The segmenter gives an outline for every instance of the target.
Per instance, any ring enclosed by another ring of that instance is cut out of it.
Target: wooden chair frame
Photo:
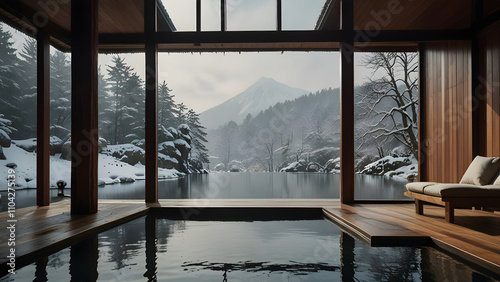
[[[427,195],[408,191],[405,191],[404,195],[415,199],[415,205],[416,213],[423,216],[423,207],[425,203],[437,204],[445,207],[445,220],[450,223],[454,223],[454,209],[457,208],[489,207],[500,207],[500,198],[458,198],[446,198]]]

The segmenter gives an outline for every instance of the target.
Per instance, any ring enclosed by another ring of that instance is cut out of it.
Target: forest
[[[99,153],[108,154],[131,165],[144,164],[144,133],[145,113],[144,102],[145,98],[144,83],[139,74],[118,55],[113,55],[111,64],[99,69],[98,75],[99,115]],[[12,140],[20,140],[17,145],[30,152],[36,151],[36,60],[36,40],[27,37],[19,53],[13,46],[12,34],[0,26],[0,102],[2,106],[0,110],[0,159],[6,159],[2,149],[10,147]],[[159,167],[173,169],[186,173],[203,172],[203,163],[208,163],[205,128],[200,124],[199,115],[181,103],[175,103],[173,92],[164,80],[158,87],[159,153]],[[51,155],[61,154],[61,159],[71,160],[71,68],[69,55],[54,49],[50,57],[50,111]],[[114,145],[133,144],[125,149]]]

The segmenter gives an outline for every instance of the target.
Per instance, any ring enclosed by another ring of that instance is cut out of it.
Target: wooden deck
[[[439,247],[489,270],[496,273],[500,274],[500,214],[482,211],[456,209],[455,223],[449,223],[445,221],[443,207],[425,205],[424,215],[416,215],[414,204],[411,204],[369,204],[343,205],[339,208],[325,208],[325,213],[348,232],[373,246],[408,245],[418,245],[430,240]]]
[[[217,210],[219,214],[231,214],[238,210],[242,211],[256,208],[270,213],[286,210],[302,211],[318,209],[349,233],[373,246],[394,245],[418,245],[432,243],[450,252],[458,255],[500,275],[500,214],[480,211],[464,210],[456,210],[456,224],[445,223],[443,207],[426,206],[423,216],[415,214],[413,203],[403,204],[369,204],[341,205],[338,200],[295,200],[291,199],[241,200],[163,200],[159,203],[148,206],[141,200],[99,200],[99,213],[85,216],[70,216],[69,199],[54,203],[49,207],[32,207],[16,210],[16,262],[17,268],[28,263],[38,256],[56,251],[72,244],[91,232],[101,231],[147,213],[151,207],[156,210],[195,209],[199,211]],[[1,236],[0,241],[0,263],[4,274],[9,249],[7,236]],[[0,229],[5,230],[9,226],[8,213],[4,212],[0,214]],[[225,209],[231,209],[230,213]]]

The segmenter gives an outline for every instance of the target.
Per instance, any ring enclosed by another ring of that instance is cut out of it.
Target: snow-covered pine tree
[[[191,130],[190,132],[192,140],[191,160],[193,160],[197,163],[204,164],[209,163],[208,154],[208,150],[204,144],[208,142],[206,138],[207,134],[206,132],[206,128],[200,123],[199,116],[194,110],[190,109],[186,116],[187,120],[187,124]],[[200,169],[203,167],[198,167],[196,168]]]
[[[24,78],[24,83],[21,87],[23,94],[20,98],[21,108],[24,112],[24,119],[22,124],[18,126],[19,132],[17,137],[21,139],[36,137],[36,125],[37,119],[36,115],[37,99],[37,43],[35,39],[27,37],[23,45],[23,48],[19,54],[19,66]]]
[[[51,126],[51,134],[55,135],[64,140],[70,132],[71,122],[71,68],[70,63],[66,54],[57,50],[51,57],[50,72],[50,98],[51,116],[50,120]]]
[[[144,134],[144,96],[145,94],[142,86],[143,82],[131,66],[127,65],[123,58],[115,55],[112,59],[112,65],[107,65],[109,92],[111,94],[110,103],[110,107],[105,110],[105,115],[109,121],[108,126],[110,136],[108,140],[112,144],[119,144],[143,138]]]
[[[159,125],[167,127],[172,126],[177,126],[176,121],[176,107],[175,103],[173,99],[175,97],[171,93],[172,90],[168,88],[167,84],[164,80],[158,87],[158,121]]]
[[[12,127],[17,127],[22,125],[25,118],[23,115],[24,111],[22,111],[21,102],[22,90],[21,85],[25,84],[23,77],[19,69],[18,63],[18,59],[15,53],[17,51],[13,47],[12,34],[4,29],[4,25],[0,23],[0,105],[2,105],[1,111],[2,111],[5,118],[12,122]]]
[[[179,103],[181,104],[176,104],[175,110],[177,121],[176,121],[178,125],[182,124],[187,123],[187,113],[188,109],[184,103]]]
[[[99,121],[98,119],[99,135],[101,137],[108,141],[110,137],[110,132],[112,132],[112,125],[109,119],[106,111],[110,108],[112,103],[111,101],[111,97],[108,93],[109,87],[108,82],[101,71],[101,67],[99,65],[98,72],[98,103]]]

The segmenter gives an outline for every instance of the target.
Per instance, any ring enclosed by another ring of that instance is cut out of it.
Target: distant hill
[[[308,91],[302,89],[294,88],[270,78],[262,77],[248,88],[239,94],[223,103],[200,114],[200,119],[202,124],[209,129],[214,129],[232,120],[240,124],[248,114],[255,116],[260,112],[280,102],[290,101],[295,99],[308,93]]]

